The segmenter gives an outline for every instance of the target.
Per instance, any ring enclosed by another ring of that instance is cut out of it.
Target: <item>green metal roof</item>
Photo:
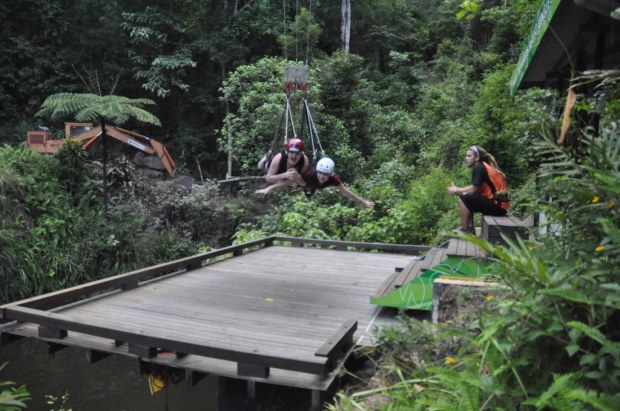
[[[537,50],[543,36],[546,32],[553,16],[562,0],[544,0],[540,8],[532,30],[529,35],[512,76],[510,83],[511,94],[514,95],[521,81]]]
[[[532,29],[524,44],[523,49],[510,81],[510,91],[513,96],[518,89],[535,86],[563,88],[571,76],[571,72],[595,69],[618,68],[620,63],[620,22],[611,17],[611,12],[620,6],[620,0],[543,0]]]

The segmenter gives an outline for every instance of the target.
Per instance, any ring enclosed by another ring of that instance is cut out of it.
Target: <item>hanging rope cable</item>
[[[291,107],[290,103],[288,103],[288,115],[290,119],[291,123],[291,130],[293,134],[293,137],[291,138],[297,138],[297,134],[295,129],[294,118]],[[287,98],[287,102],[289,101]]]
[[[286,0],[283,0],[283,18],[285,45],[285,61],[288,62],[287,45],[292,38],[295,43],[295,64],[286,65],[284,69],[284,87],[286,94],[286,99],[283,112],[278,125],[274,138],[271,153],[275,153],[278,142],[278,138],[280,129],[284,120],[284,146],[289,141],[289,129],[292,133],[291,138],[298,138],[304,139],[305,135],[305,127],[307,127],[313,154],[313,158],[316,160],[318,156],[322,157],[324,153],[307,100],[307,91],[310,54],[310,26],[312,23],[312,0],[309,0],[308,12],[305,16],[305,20],[300,20],[299,9],[299,0],[296,0],[295,7],[295,16],[294,37],[287,38],[287,7]],[[301,110],[300,133],[299,138],[295,128],[295,119],[293,112],[291,101],[291,96],[295,90],[300,90],[302,99]],[[302,23],[306,23],[306,46],[304,63],[303,67],[299,65],[299,52],[300,38],[303,38],[303,33],[300,37],[300,28]]]
[[[313,159],[317,161],[317,157],[324,157],[324,151],[322,147],[318,133],[316,129],[312,115],[306,98],[303,99],[305,114],[305,118],[306,116],[310,136],[313,152]]]

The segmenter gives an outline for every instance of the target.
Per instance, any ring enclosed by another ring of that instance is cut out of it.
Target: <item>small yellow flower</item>
[[[494,296],[492,295],[487,295],[486,297],[486,301],[490,301],[494,300]]]
[[[604,251],[605,247],[604,245],[600,245],[596,247],[595,250],[596,252],[600,252]]]
[[[601,199],[597,196],[594,196],[592,200],[592,203],[598,203],[600,200]]]
[[[456,363],[456,359],[452,357],[448,357],[447,359],[446,357],[445,364],[448,365],[452,365]]]
[[[615,208],[616,206],[616,202],[613,200],[612,200],[608,202],[608,208],[611,209]]]
[[[533,251],[537,250],[537,246],[535,245],[530,245],[529,248],[529,250]]]

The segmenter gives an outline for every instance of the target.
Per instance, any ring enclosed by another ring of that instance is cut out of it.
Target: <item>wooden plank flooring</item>
[[[415,257],[397,254],[342,251],[311,248],[272,246],[239,256],[219,261],[185,273],[145,283],[136,288],[75,304],[54,311],[64,318],[77,323],[100,325],[118,330],[224,350],[232,350],[307,362],[317,361],[315,353],[346,321],[355,320],[359,323],[353,341],[358,344],[370,344],[373,326],[393,322],[393,318],[369,303],[369,298],[384,280],[394,273],[395,267],[404,267]],[[293,376],[297,372],[274,369],[264,381],[282,384],[282,380],[288,378],[293,382],[287,385],[326,390],[333,376]],[[228,362],[191,354],[191,360],[201,372],[235,377],[235,363],[224,365]],[[69,336],[75,345],[99,338],[70,332]],[[163,361],[159,356],[149,361]]]

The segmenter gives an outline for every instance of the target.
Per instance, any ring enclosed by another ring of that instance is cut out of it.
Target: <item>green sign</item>
[[[448,257],[446,260],[430,269],[424,271],[417,277],[385,296],[381,297],[370,297],[371,304],[389,307],[431,311],[433,308],[433,283],[438,278],[442,278],[464,280],[478,280],[482,277],[487,274],[487,270],[481,262],[476,259],[457,257]]]
[[[538,46],[548,27],[551,20],[561,1],[562,0],[543,0],[542,4],[540,8],[534,25],[524,45],[524,47],[512,76],[510,83],[510,87],[511,95],[514,96],[522,80],[524,75],[536,52]],[[573,0],[564,0],[568,2]]]

